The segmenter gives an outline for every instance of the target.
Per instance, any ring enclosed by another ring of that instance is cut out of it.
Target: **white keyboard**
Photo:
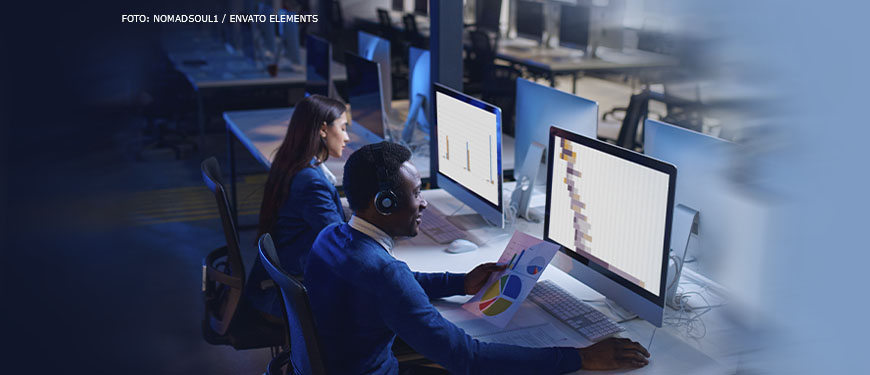
[[[441,212],[430,206],[430,207],[422,211],[422,221],[420,225],[420,230],[439,244],[444,244],[449,243],[455,240],[465,238],[466,234],[453,224],[448,221]]]
[[[550,280],[542,280],[537,283],[530,293],[528,298],[540,306],[549,313],[587,338],[592,341],[598,341],[625,330],[624,328],[597,310],[573,296]]]

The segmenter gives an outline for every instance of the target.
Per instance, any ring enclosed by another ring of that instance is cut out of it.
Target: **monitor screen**
[[[306,38],[306,92],[310,94],[317,94],[325,96],[329,95],[331,53],[331,48],[329,43],[325,40],[319,37],[309,34]]]
[[[281,35],[284,48],[284,55],[294,64],[301,64],[301,59],[299,33],[299,28],[298,23],[292,22],[283,22],[278,23],[279,33]],[[280,9],[279,12],[282,16],[286,16],[295,15],[295,13],[291,13],[284,9]]]
[[[402,139],[407,143],[411,143],[413,139],[413,128],[418,127],[428,137],[430,131],[429,112],[431,86],[430,67],[430,54],[428,50],[419,49],[414,47],[409,47],[409,69],[410,85],[409,94],[410,108],[407,120],[402,135]]]
[[[585,6],[574,6],[562,5],[560,16],[559,41],[560,46],[581,50],[585,51],[588,44],[589,38],[590,8]]]
[[[404,10],[404,0],[392,0],[392,10],[398,12],[403,12]]]
[[[391,49],[390,42],[383,38],[362,31],[358,31],[358,55],[364,58],[379,64],[382,94],[382,100],[387,108],[391,108],[392,95],[391,76]]]
[[[519,77],[516,84],[516,105],[515,109],[516,121],[515,166],[521,166],[532,142],[536,142],[542,145],[548,145],[549,126],[556,126],[592,138],[597,137],[598,113],[598,103],[548,86],[539,84]],[[539,182],[544,183],[545,168],[540,168]]]
[[[544,4],[540,2],[518,0],[516,3],[517,7],[516,12],[516,30],[519,37],[535,40],[539,42],[543,40],[544,24]]]
[[[414,13],[423,16],[428,16],[428,12],[429,2],[428,0],[415,0],[415,4]]]
[[[459,199],[474,209],[490,222],[499,226],[503,226],[502,207],[501,112],[499,108],[439,84],[435,84],[435,134],[437,138],[438,184]]]
[[[680,176],[677,181],[675,204],[680,204],[698,212],[697,234],[699,238],[698,247],[691,250],[689,255],[697,260],[691,266],[697,271],[714,280],[721,279],[721,269],[731,252],[726,251],[735,241],[734,237],[741,235],[734,230],[735,213],[741,213],[738,209],[741,194],[733,188],[728,174],[732,158],[739,153],[737,144],[715,137],[655,120],[647,119],[644,124],[644,153],[649,156],[675,165],[680,170]]]
[[[347,72],[347,89],[349,101],[351,108],[351,115],[354,122],[359,124],[380,140],[385,139],[384,120],[382,111],[380,77],[379,67],[377,63],[370,61],[350,52],[345,52],[345,60]],[[375,140],[368,137],[364,137],[368,140]]]
[[[587,268],[615,282],[632,297],[637,297],[650,302],[662,309],[655,309],[659,316],[643,316],[641,312],[626,306],[645,319],[661,320],[666,282],[676,169],[669,164],[587,137],[551,127],[548,154],[547,195],[544,237],[549,241],[561,245],[561,251]],[[593,288],[622,304],[618,293],[599,290],[593,283]]]

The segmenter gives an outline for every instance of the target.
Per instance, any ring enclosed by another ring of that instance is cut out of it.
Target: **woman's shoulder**
[[[321,186],[328,188],[329,184],[328,181],[321,171],[319,171],[317,167],[309,166],[302,169],[293,177],[291,189],[299,189]]]

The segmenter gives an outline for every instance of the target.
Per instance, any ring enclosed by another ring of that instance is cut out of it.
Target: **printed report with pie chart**
[[[502,264],[507,264],[507,269],[493,276],[476,295],[463,305],[464,309],[501,328],[505,327],[509,322],[529,293],[558,250],[559,246],[536,238],[527,234],[516,231],[497,263]]]

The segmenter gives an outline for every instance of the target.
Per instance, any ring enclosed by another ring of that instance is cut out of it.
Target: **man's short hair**
[[[399,170],[402,164],[411,159],[411,152],[405,147],[399,144],[390,142],[380,142],[381,151],[373,150],[377,145],[371,144],[364,146],[350,155],[344,167],[343,186],[350,208],[355,212],[359,212],[365,209],[372,202],[379,189],[378,170],[381,159],[373,152],[382,152],[387,185],[398,195],[402,194],[397,190],[400,183]]]

